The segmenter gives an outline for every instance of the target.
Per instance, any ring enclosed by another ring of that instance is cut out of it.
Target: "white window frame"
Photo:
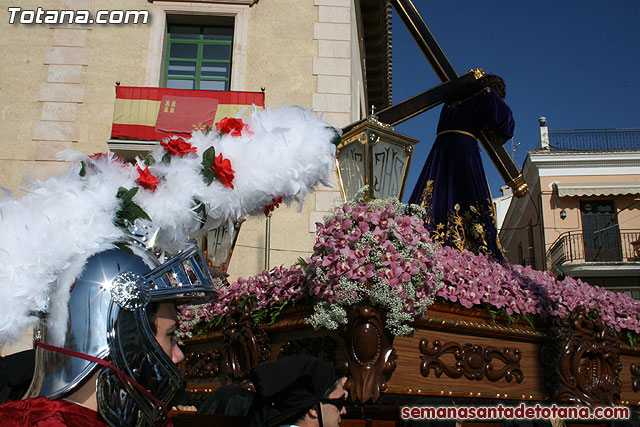
[[[168,1],[154,1],[151,8],[152,15],[150,25],[149,45],[145,78],[145,86],[154,87],[160,87],[162,83],[162,68],[165,51],[167,34],[167,15],[209,15],[230,17],[234,18],[234,26],[230,90],[235,91],[245,91],[245,85],[247,54],[248,26],[249,7],[255,1],[238,1],[239,4],[200,3],[177,1]]]

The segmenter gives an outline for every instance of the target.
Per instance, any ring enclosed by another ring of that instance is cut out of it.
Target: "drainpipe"
[[[269,269],[270,259],[270,239],[271,217],[271,213],[268,214],[266,218],[265,239],[265,250],[264,265],[264,269],[267,270]]]

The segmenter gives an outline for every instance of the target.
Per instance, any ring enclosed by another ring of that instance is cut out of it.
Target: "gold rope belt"
[[[464,131],[462,130],[458,130],[452,129],[450,130],[445,130],[437,133],[436,137],[437,137],[443,134],[450,133],[457,133],[466,135],[472,137],[473,139],[477,139],[476,136],[469,132]]]

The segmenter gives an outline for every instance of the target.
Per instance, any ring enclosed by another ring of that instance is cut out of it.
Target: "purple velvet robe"
[[[433,240],[460,249],[468,249],[475,253],[484,253],[501,260],[503,256],[497,237],[494,209],[476,138],[482,130],[490,129],[495,133],[502,135],[505,141],[513,136],[514,122],[510,108],[494,91],[484,90],[475,96],[457,104],[443,106],[438,125],[438,134],[410,198],[408,202],[422,205],[428,211],[425,221]],[[463,132],[445,132],[453,130]]]

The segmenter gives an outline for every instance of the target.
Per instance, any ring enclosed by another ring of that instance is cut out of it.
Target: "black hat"
[[[319,403],[325,392],[333,387],[339,377],[334,367],[328,363],[312,356],[286,356],[274,362],[261,365],[253,369],[251,373],[251,380],[255,387],[256,393],[250,416],[250,425],[271,427],[294,422],[303,417],[305,413]]]

